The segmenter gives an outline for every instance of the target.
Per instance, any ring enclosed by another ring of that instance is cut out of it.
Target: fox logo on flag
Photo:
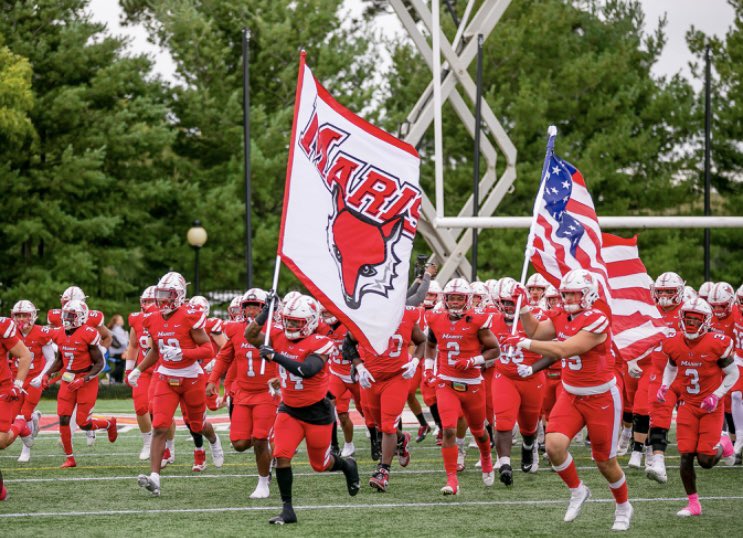
[[[340,105],[316,79],[306,65],[304,51],[301,56],[279,244],[279,253],[282,259],[312,294],[347,327],[361,343],[366,343],[379,352],[386,349],[402,318],[408,284],[407,279],[413,242],[420,213],[419,158],[414,148],[362,119]]]

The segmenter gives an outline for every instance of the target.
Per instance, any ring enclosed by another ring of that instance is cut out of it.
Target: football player
[[[31,353],[32,360],[24,388],[26,392],[23,398],[23,402],[20,413],[31,426],[34,438],[39,430],[40,412],[35,410],[40,400],[42,392],[48,385],[48,372],[55,360],[55,355],[51,328],[36,325],[38,311],[34,304],[27,300],[21,300],[14,305],[11,311],[11,318],[17,327],[19,336]],[[24,444],[18,462],[29,462],[31,453],[30,448]],[[10,364],[12,374],[16,378],[19,365],[18,359],[14,358]]]
[[[397,422],[403,411],[408,393],[408,386],[415,375],[424,351],[425,337],[418,325],[420,314],[419,308],[406,307],[401,322],[396,331],[390,338],[388,347],[381,355],[367,345],[357,344],[349,333],[344,344],[344,355],[353,360],[363,392],[363,399],[366,411],[371,416],[378,431],[382,432],[381,453],[381,461],[369,481],[370,486],[380,492],[387,492],[390,470],[393,457],[396,451],[401,466],[406,467],[410,461],[410,453],[408,447],[411,437],[410,433],[400,431],[397,427]],[[411,360],[408,352],[411,342],[417,347]]]
[[[11,319],[0,317],[0,357],[4,357],[0,362],[0,449],[6,448],[12,444],[17,437],[21,437],[23,443],[29,447],[33,445],[33,437],[30,427],[22,417],[16,417],[22,404],[23,388],[32,360],[31,353],[20,338],[15,324]],[[8,362],[4,358],[8,353],[17,358],[18,366],[14,380],[12,376]],[[3,482],[2,474],[0,471],[0,501],[4,501],[8,494]]]
[[[261,372],[261,361],[258,348],[250,344],[245,338],[244,334],[249,322],[259,315],[267,300],[267,292],[258,288],[251,288],[242,297],[243,321],[226,324],[224,329],[227,341],[218,354],[206,388],[207,397],[218,394],[220,377],[232,368],[233,363],[237,363],[230,431],[230,440],[236,451],[241,452],[253,447],[259,476],[257,486],[249,498],[267,498],[270,494],[269,488],[271,455],[268,436],[273,428],[280,397],[268,391],[268,382],[277,375],[276,365],[272,362],[267,363]]]
[[[553,468],[571,491],[571,498],[564,519],[569,522],[578,517],[584,504],[590,497],[590,490],[580,479],[569,449],[571,439],[586,425],[591,441],[592,454],[599,470],[608,482],[610,490],[616,502],[613,530],[628,530],[634,510],[628,500],[628,490],[624,473],[616,460],[616,436],[620,426],[622,403],[614,372],[614,359],[611,353],[611,330],[609,321],[604,313],[592,306],[599,297],[597,278],[586,270],[572,270],[562,278],[560,286],[563,302],[563,311],[545,313],[545,319],[541,321],[531,314],[528,306],[521,309],[520,318],[528,338],[518,335],[510,337],[503,343],[545,356],[531,365],[520,364],[517,371],[521,377],[530,377],[555,361],[554,357],[562,357],[562,380],[563,388],[551,412],[546,437],[546,449]]]
[[[739,378],[737,383],[731,390],[731,411],[736,428],[736,432],[741,432],[736,437],[735,443],[736,463],[743,459],[743,284],[737,289],[735,304],[733,308],[734,322],[734,327],[735,361],[739,369]]]
[[[502,353],[495,364],[496,372],[493,387],[496,431],[496,448],[499,460],[499,479],[506,486],[512,485],[513,480],[511,463],[512,429],[517,422],[522,436],[521,467],[523,472],[537,473],[539,458],[536,437],[544,397],[545,375],[540,372],[528,378],[519,377],[517,369],[519,365],[531,365],[541,357],[535,353],[518,349],[507,353]],[[511,279],[502,279],[499,300],[501,315],[493,317],[493,332],[501,342],[511,336],[514,320],[518,323],[516,333],[526,337],[522,327],[516,318],[516,304],[519,297],[523,306],[530,304],[525,290],[519,283]],[[542,318],[540,307],[532,305],[531,313],[537,320]]]
[[[128,376],[136,365],[142,362],[149,349],[149,336],[143,326],[144,316],[155,308],[155,286],[149,286],[143,292],[140,298],[140,311],[129,314],[128,321],[130,328],[130,334],[128,347],[125,353],[125,380],[128,384]],[[139,429],[142,435],[143,445],[139,455],[139,460],[146,460],[150,458],[150,452],[152,433],[152,428],[150,412],[150,401],[149,397],[153,368],[149,368],[141,374],[136,387],[132,387],[132,396],[135,413]]]
[[[659,401],[663,401],[675,379],[680,374],[679,404],[677,419],[677,438],[680,455],[680,474],[688,499],[688,505],[676,514],[681,517],[698,516],[703,512],[697,492],[694,465],[695,456],[701,468],[709,469],[725,458],[734,461],[734,451],[730,438],[720,435],[724,420],[723,409],[719,402],[735,384],[739,376],[738,369],[733,360],[734,343],[727,335],[711,332],[712,308],[700,298],[683,303],[680,312],[680,332],[662,343],[662,350],[669,358],[664,370],[661,385],[656,396]],[[710,291],[711,299],[715,291]]]
[[[456,278],[447,283],[442,293],[444,309],[440,311],[432,310],[427,313],[428,332],[424,376],[427,383],[436,386],[436,397],[443,428],[442,454],[448,483],[440,490],[445,495],[456,495],[460,492],[457,471],[458,448],[456,442],[458,418],[463,414],[479,448],[483,481],[488,488],[494,484],[494,476],[490,440],[485,430],[486,390],[482,383],[481,366],[492,363],[499,355],[498,341],[490,330],[492,315],[471,308],[472,291],[466,279]],[[437,374],[434,374],[434,355],[437,361]]]
[[[128,378],[130,384],[136,387],[141,374],[160,360],[154,373],[152,383],[154,387],[151,401],[153,413],[152,425],[154,430],[150,452],[151,472],[149,476],[142,474],[138,476],[138,484],[146,489],[154,496],[159,496],[161,491],[160,475],[167,434],[172,425],[175,411],[180,404],[185,420],[191,430],[202,433],[209,441],[214,465],[219,468],[223,465],[224,457],[220,441],[211,424],[205,420],[206,400],[206,377],[199,362],[211,358],[213,352],[211,341],[205,331],[206,317],[203,311],[191,308],[185,303],[186,282],[182,275],[171,271],[160,279],[155,290],[156,310],[146,314],[143,324],[150,337],[149,349],[143,361],[133,369]]]
[[[281,513],[268,521],[272,524],[279,525],[296,523],[297,519],[292,502],[293,473],[291,463],[299,444],[304,438],[311,467],[318,472],[342,471],[345,476],[348,493],[354,497],[360,489],[358,470],[355,460],[331,454],[329,450],[332,425],[334,418],[332,405],[327,397],[329,383],[327,363],[328,357],[335,345],[325,337],[315,334],[319,321],[319,309],[316,301],[311,297],[300,295],[283,302],[281,313],[282,327],[272,327],[268,346],[263,345],[265,336],[262,329],[268,318],[272,296],[261,313],[248,326],[245,332],[246,341],[259,348],[262,359],[277,363],[281,382],[282,399],[274,427],[274,448],[273,455],[276,460],[276,476],[283,505]]]
[[[546,279],[540,273],[535,273],[529,277],[526,283],[526,289],[528,297],[528,304],[537,307],[542,307],[541,303],[547,289],[550,285]]]
[[[52,332],[54,342],[58,349],[56,360],[49,371],[50,375],[63,370],[57,401],[57,413],[59,417],[59,430],[66,458],[60,468],[72,468],[77,466],[73,453],[72,436],[70,425],[71,417],[75,409],[77,427],[85,431],[106,429],[110,443],[115,442],[118,436],[116,418],[101,419],[93,418],[92,411],[97,398],[99,381],[98,376],[104,366],[104,358],[99,346],[101,341],[100,333],[87,323],[88,306],[80,300],[74,299],[65,303],[61,312],[63,329]]]

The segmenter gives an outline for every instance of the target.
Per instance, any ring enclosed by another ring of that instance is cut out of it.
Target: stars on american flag
[[[572,192],[573,183],[571,171],[573,167],[564,161],[553,155],[545,177],[544,201],[546,210],[558,225],[556,232],[557,237],[567,239],[570,243],[570,251],[574,256],[578,245],[585,231],[581,223],[565,209],[570,199]]]

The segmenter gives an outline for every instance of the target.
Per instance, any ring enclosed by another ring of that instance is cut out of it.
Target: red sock
[[[626,481],[625,475],[623,474],[621,479],[613,483],[609,484],[610,490],[615,499],[616,503],[620,504],[624,503],[628,501],[628,489]]]
[[[88,421],[88,425],[90,425],[91,429],[95,430],[102,429],[107,429],[109,425],[109,421],[105,419],[91,419]]]
[[[563,464],[557,466],[553,466],[553,468],[558,474],[566,485],[571,489],[574,489],[580,486],[581,482],[578,476],[577,470],[572,455],[568,454],[567,458]]]
[[[72,445],[72,437],[71,430],[69,425],[65,426],[61,425],[60,424],[59,429],[64,451],[67,456],[72,456],[73,452]]]
[[[444,462],[444,468],[447,476],[452,475],[456,476],[457,470],[457,465],[458,449],[456,445],[449,447],[442,447],[441,449]]]
[[[26,437],[31,435],[31,431],[27,424],[25,420],[20,418],[16,418],[14,422],[11,426],[10,430],[14,435],[16,437]]]
[[[490,441],[486,435],[483,441],[478,440],[477,436],[475,436],[475,440],[479,448],[482,468],[482,473],[490,473],[493,469]]]

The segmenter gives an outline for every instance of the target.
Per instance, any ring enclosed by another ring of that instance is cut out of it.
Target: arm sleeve
[[[353,361],[353,359],[360,357],[358,350],[357,343],[353,341],[349,332],[344,338],[341,348],[341,354],[343,359],[347,361]]]
[[[53,344],[50,340],[50,342],[43,346],[42,347],[42,353],[46,362],[42,371],[42,375],[46,374],[51,368],[55,361],[56,357]]]
[[[316,354],[311,354],[305,358],[304,362],[299,362],[279,353],[274,353],[273,361],[285,368],[288,371],[293,374],[303,378],[308,378],[312,377],[321,371],[325,363],[322,357]]]
[[[429,326],[429,328],[427,337],[427,341],[431,343],[432,344],[436,344],[437,342],[436,336],[435,335]]]
[[[678,370],[677,366],[671,364],[670,359],[667,364],[663,373],[662,382],[666,387],[670,387],[676,377]]]
[[[431,280],[431,276],[426,273],[422,278],[420,284],[414,284],[408,291],[406,302],[406,306],[411,306],[415,307],[420,305],[424,300],[429,288]]]
[[[735,362],[730,362],[732,363],[722,369],[724,374],[724,376],[721,385],[713,393],[721,399],[735,384],[739,377],[739,370]]]

